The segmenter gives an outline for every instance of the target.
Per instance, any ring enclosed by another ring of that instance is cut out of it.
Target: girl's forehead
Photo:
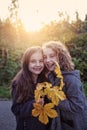
[[[55,50],[49,47],[43,49],[43,53],[56,53]]]
[[[39,50],[32,51],[31,55],[41,53],[44,51],[37,49]]]
[[[37,58],[43,55],[42,51],[40,50],[33,52],[30,57],[30,58],[33,57],[37,57]]]

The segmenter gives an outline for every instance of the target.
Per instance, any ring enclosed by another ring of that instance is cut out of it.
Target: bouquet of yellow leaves
[[[49,121],[49,117],[52,118],[54,118],[58,116],[58,114],[54,108],[54,106],[58,106],[59,100],[65,100],[66,98],[66,97],[63,91],[62,90],[63,86],[64,86],[62,73],[61,73],[59,65],[56,63],[55,69],[54,72],[55,72],[57,77],[60,78],[60,86],[52,86],[52,84],[47,82],[39,83],[37,84],[35,92],[35,99],[36,103],[34,103],[34,109],[32,111],[32,115],[35,117],[39,117],[39,121],[40,121],[45,124],[47,124]],[[50,99],[52,101],[43,105],[39,104],[38,101],[39,103],[41,96],[43,99],[46,95],[47,96],[49,100]]]

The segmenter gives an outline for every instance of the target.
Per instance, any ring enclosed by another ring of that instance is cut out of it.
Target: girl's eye
[[[32,63],[33,63],[37,62],[34,60],[29,61]]]
[[[50,55],[51,58],[55,56],[56,55]]]
[[[46,56],[44,54],[43,58],[46,59]]]
[[[42,61],[44,60],[40,60],[40,63],[44,62]]]

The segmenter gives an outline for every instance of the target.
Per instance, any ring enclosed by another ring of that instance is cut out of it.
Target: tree
[[[19,7],[19,3],[18,2],[20,1],[16,0],[12,0],[11,3],[12,4],[8,7],[10,15],[9,16],[10,21],[13,23],[16,29],[17,41],[19,42],[20,41],[19,30],[18,28],[19,24],[18,11]]]
[[[83,26],[83,28],[86,32],[87,30],[87,15],[86,13],[85,18]]]

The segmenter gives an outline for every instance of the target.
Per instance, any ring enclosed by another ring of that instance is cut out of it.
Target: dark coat
[[[64,86],[63,90],[66,95],[66,100],[62,101],[61,100],[58,106],[58,108],[60,112],[60,121],[59,119],[54,121],[54,124],[58,124],[57,123],[61,125],[62,126],[58,128],[58,127],[53,130],[87,130],[87,100],[84,93],[82,83],[81,83],[79,71],[75,70],[76,71],[68,72],[62,72],[64,79],[65,86]],[[54,82],[53,84],[57,83],[56,81],[58,81],[58,83],[59,85],[59,80],[57,79],[52,78],[53,73],[51,76],[48,77],[51,77],[51,80],[49,81],[53,82],[53,80],[54,80]],[[53,78],[54,76],[55,77],[54,75]]]
[[[11,109],[16,118],[17,126],[16,125],[16,130],[47,130],[49,126],[49,124],[47,125],[42,124],[38,119],[37,117],[33,117],[32,115],[33,103],[35,102],[33,94],[31,98],[30,98],[26,101],[22,103],[17,103],[16,90],[16,86],[14,83],[13,85],[12,98],[13,100]]]

